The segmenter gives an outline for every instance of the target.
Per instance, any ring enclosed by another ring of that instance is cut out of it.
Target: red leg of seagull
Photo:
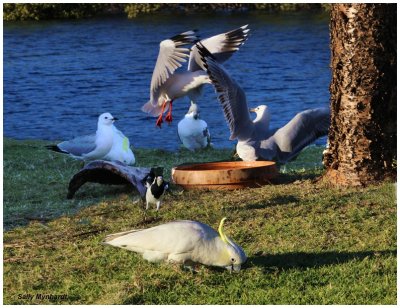
[[[161,127],[161,123],[163,123],[163,119],[162,119],[165,107],[166,107],[167,102],[165,101],[162,106],[162,109],[160,114],[156,122],[156,127],[157,125],[160,129]]]
[[[172,118],[172,106],[173,100],[171,100],[170,103],[169,110],[165,118],[165,121],[168,122],[169,125],[171,123],[173,119]]]

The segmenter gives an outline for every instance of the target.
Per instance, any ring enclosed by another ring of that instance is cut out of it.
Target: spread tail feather
[[[141,110],[146,113],[150,114],[152,116],[156,117],[160,115],[161,114],[162,106],[158,104],[152,104],[154,103],[150,100],[142,106]],[[164,110],[164,114],[169,108],[169,104],[167,104]]]

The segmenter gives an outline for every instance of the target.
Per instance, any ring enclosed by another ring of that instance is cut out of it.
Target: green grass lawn
[[[69,180],[81,168],[82,163],[46,150],[42,141],[19,141],[4,139],[4,198],[3,202],[4,254],[3,295],[5,304],[289,304],[396,304],[397,293],[396,286],[397,261],[395,184],[387,182],[380,185],[354,189],[331,188],[316,180],[323,172],[320,162],[323,148],[314,147],[307,148],[294,162],[282,167],[282,174],[277,184],[264,186],[260,188],[231,191],[184,191],[174,186],[157,213],[153,208],[146,212],[136,191],[123,186],[108,186],[97,184],[84,184],[71,201],[66,199]],[[210,267],[198,266],[198,273],[191,273],[173,265],[148,263],[135,253],[100,244],[107,234],[137,228],[146,228],[176,219],[189,219],[202,221],[217,229],[220,218],[229,217],[225,225],[226,233],[245,249],[249,259],[238,274]],[[184,150],[175,153],[157,150],[135,149],[138,166],[164,166],[164,176],[169,179],[171,167],[184,162],[227,160],[232,158],[233,151],[208,149],[194,154]],[[22,299],[29,294],[68,295],[63,299],[53,301],[46,299]]]

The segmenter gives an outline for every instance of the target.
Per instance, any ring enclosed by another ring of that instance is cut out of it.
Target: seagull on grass
[[[204,120],[200,119],[200,113],[197,104],[191,102],[191,105],[188,111],[182,120],[178,124],[178,135],[183,145],[188,149],[192,151],[199,149],[204,148],[210,145],[211,139],[207,124]]]
[[[245,161],[266,160],[273,160],[281,163],[285,163],[295,158],[303,148],[322,136],[327,135],[330,123],[330,113],[329,108],[319,108],[306,110],[299,113],[284,126],[275,131],[269,129],[270,115],[268,107],[264,104],[250,111],[256,112],[256,118],[252,121],[250,116],[245,93],[237,83],[219,63],[203,44],[197,42],[197,47],[200,52],[202,61],[213,84],[224,113],[225,118],[229,127],[231,133],[230,140],[238,139],[236,149],[237,153],[240,158]]]
[[[45,146],[49,149],[60,153],[67,154],[76,159],[87,161],[101,159],[99,160],[119,161],[132,166],[135,162],[135,158],[130,146],[129,139],[120,131],[113,124],[117,119],[109,113],[104,113],[99,116],[97,130],[95,134],[80,136],[70,140],[64,141],[56,145]]]

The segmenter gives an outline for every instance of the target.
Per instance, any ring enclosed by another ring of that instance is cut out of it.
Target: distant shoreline
[[[191,4],[169,3],[144,3],[122,4],[115,3],[105,4],[106,3],[99,4],[77,3],[73,4],[59,3],[39,3],[35,4],[27,3],[7,3],[3,5],[3,21],[43,20],[66,19],[78,19],[100,17],[120,16],[128,18],[133,18],[144,15],[159,12],[188,13],[199,12],[243,12],[254,11],[277,12],[293,12],[297,11],[326,13],[330,8],[330,4],[286,3],[213,3],[203,4],[195,3]]]

